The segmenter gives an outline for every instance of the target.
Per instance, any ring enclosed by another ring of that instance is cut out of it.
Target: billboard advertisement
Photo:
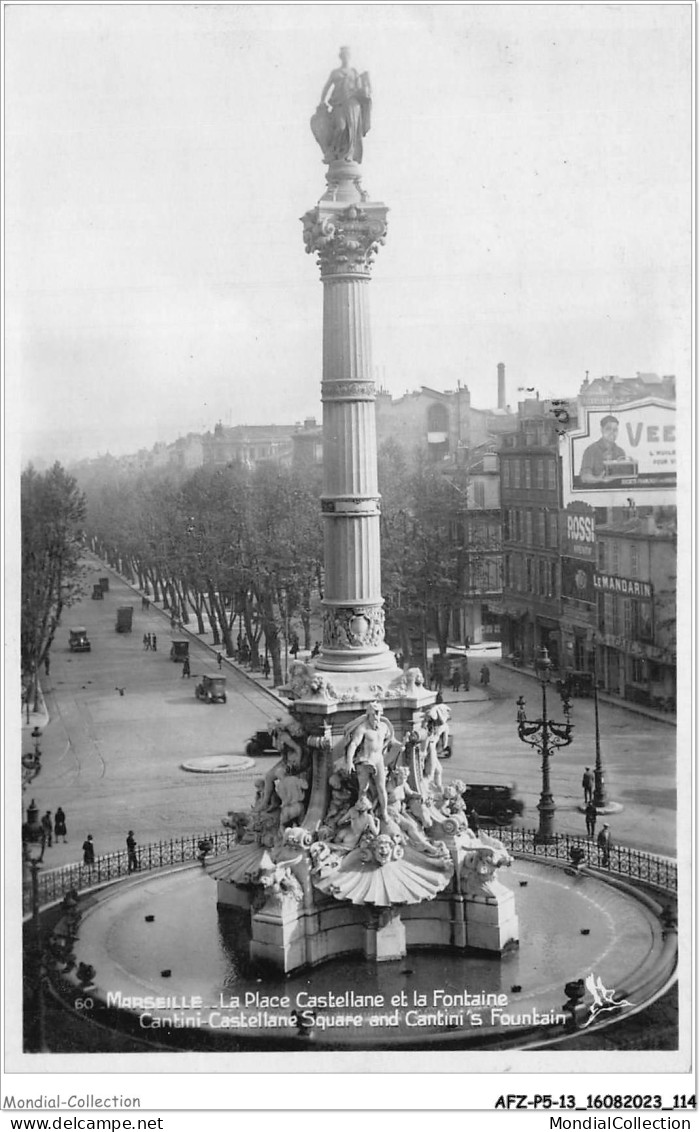
[[[623,506],[631,497],[636,504],[673,505],[676,501],[676,445],[675,404],[651,397],[642,401],[605,407],[590,408],[585,412],[582,427],[561,437],[563,472],[564,502],[583,501],[594,507],[607,506]]]

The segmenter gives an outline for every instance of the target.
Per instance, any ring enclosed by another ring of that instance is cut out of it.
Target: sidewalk
[[[600,702],[627,710],[631,712],[673,727],[677,727],[677,716],[673,713],[661,712],[649,707],[631,702],[618,695],[603,691],[598,691],[598,698]],[[494,662],[498,666],[508,671],[529,677],[533,679],[538,679],[535,668],[524,665],[519,666],[509,663],[505,658]]]

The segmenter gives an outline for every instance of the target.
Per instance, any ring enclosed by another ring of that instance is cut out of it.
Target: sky
[[[397,397],[423,384],[443,390],[467,384],[476,408],[496,405],[496,364],[506,363],[508,403],[515,405],[529,386],[548,396],[576,393],[585,375],[675,374],[687,390],[691,381],[691,4],[68,5],[19,3],[5,7],[5,437],[24,463],[124,454],[223,424],[288,424],[320,413],[322,286],[314,259],[303,250],[301,217],[325,191],[325,166],[308,124],[342,43],[350,45],[354,67],[371,75],[374,114],[363,152],[363,187],[390,208],[388,237],[376,260],[369,296],[375,380]]]

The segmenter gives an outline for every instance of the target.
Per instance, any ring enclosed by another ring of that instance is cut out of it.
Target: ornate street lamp
[[[45,832],[39,820],[39,811],[33,799],[27,811],[27,819],[22,828],[22,841],[24,858],[29,864],[31,872],[32,898],[32,944],[30,961],[31,967],[30,974],[35,1015],[35,1026],[31,1043],[34,1050],[40,1051],[45,1049],[45,1017],[42,968],[43,956],[39,902],[38,872],[43,859],[45,844]]]
[[[546,648],[542,648],[535,662],[535,669],[542,688],[542,706],[541,719],[527,720],[525,713],[525,699],[521,696],[517,702],[518,709],[517,718],[519,739],[540,751],[542,770],[542,789],[538,808],[540,815],[539,829],[535,840],[541,843],[552,841],[554,837],[554,813],[556,809],[551,791],[550,778],[550,758],[555,749],[571,744],[573,726],[570,721],[571,703],[567,692],[561,691],[561,698],[565,721],[561,723],[550,720],[547,713],[547,689],[551,676],[552,664]]]

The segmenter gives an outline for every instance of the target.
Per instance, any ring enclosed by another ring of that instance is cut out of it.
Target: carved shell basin
[[[223,857],[206,866],[207,873],[214,879],[240,884],[250,883],[250,876],[257,874],[265,858],[269,858],[268,849],[256,843],[244,843],[238,845]]]
[[[450,883],[454,869],[450,858],[429,858],[408,845],[404,849],[404,855],[382,865],[363,859],[362,849],[355,849],[345,857],[339,869],[329,876],[313,880],[314,886],[325,894],[360,905],[367,904],[386,906],[397,904],[415,904],[432,899]]]

